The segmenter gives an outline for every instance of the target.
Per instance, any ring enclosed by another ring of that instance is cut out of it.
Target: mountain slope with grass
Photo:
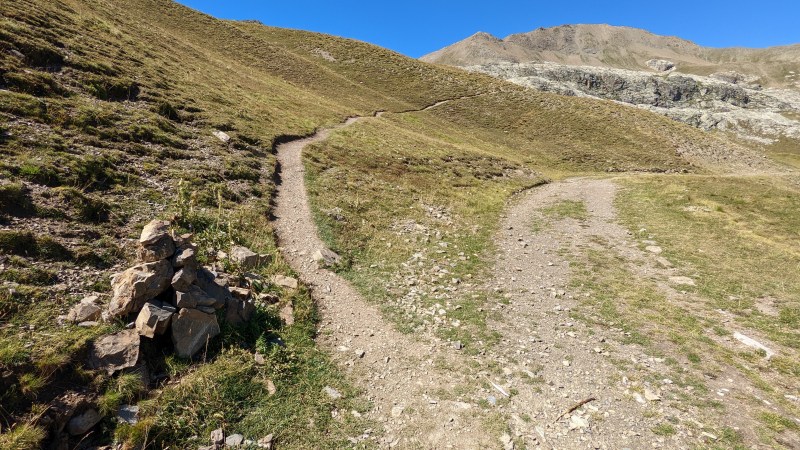
[[[679,38],[660,36],[634,28],[603,25],[566,25],[513,35],[501,40],[485,33],[480,33],[443,49],[422,57],[422,61],[462,67],[471,72],[488,74],[533,89],[565,95],[606,99],[633,105],[706,130],[717,130],[734,133],[743,138],[767,145],[786,139],[796,144],[800,138],[800,123],[796,119],[800,106],[799,84],[800,64],[800,45],[759,49],[732,48],[728,49],[705,48]]]
[[[211,430],[271,441],[278,448],[333,448],[380,445],[391,430],[383,429],[363,380],[345,375],[347,366],[331,356],[335,349],[317,344],[320,316],[310,288],[277,282],[275,276],[297,276],[282,255],[272,229],[273,195],[282,175],[275,153],[279,145],[344,122],[348,117],[380,117],[338,131],[304,151],[306,185],[321,237],[345,260],[337,270],[401,329],[469,344],[472,356],[488,352],[500,339],[491,327],[487,293],[425,294],[424,309],[449,301],[463,327],[444,326],[422,313],[422,306],[394,303],[409,282],[428,286],[434,265],[451,279],[480,281],[489,271],[494,228],[512,194],[555,178],[613,172],[650,173],[772,172],[785,167],[725,134],[707,133],[653,114],[594,99],[570,98],[532,91],[487,76],[426,64],[368,44],[307,32],[216,19],[166,0],[105,1],[101,0],[9,0],[0,5],[0,355],[0,448],[87,448],[106,444],[182,448],[206,446]],[[101,337],[123,331],[135,316],[78,326],[59,319],[88,295],[105,307],[111,297],[110,277],[134,262],[141,228],[153,219],[167,219],[175,236],[192,232],[200,263],[264,296],[253,320],[243,326],[226,325],[195,359],[177,358],[169,341],[142,339],[143,370],[112,374],[88,368],[87,357]],[[251,248],[270,262],[247,269],[226,256],[236,244]],[[96,410],[98,422],[83,432],[69,433],[68,421]],[[487,430],[501,436],[508,427],[502,414],[486,408]],[[138,405],[138,423],[121,423],[116,416],[122,405]],[[420,245],[433,256],[419,262]]]
[[[500,63],[550,62],[576,66],[589,66],[633,70],[658,71],[647,62],[651,60],[669,60],[675,64],[685,73],[708,76],[713,73],[734,71],[758,77],[763,85],[773,87],[790,87],[796,85],[797,79],[791,75],[800,73],[800,44],[762,49],[740,48],[707,48],[677,37],[657,35],[641,29],[603,24],[579,24],[537,29],[526,33],[513,34],[502,39],[480,32],[461,41],[422,57],[422,61],[457,66],[467,66]]]

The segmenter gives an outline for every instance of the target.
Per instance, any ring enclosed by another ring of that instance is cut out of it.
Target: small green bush
[[[30,213],[35,209],[30,198],[28,189],[21,183],[10,183],[12,184],[0,185],[0,213],[16,215],[22,215]]]
[[[26,231],[0,231],[0,251],[15,255],[33,257],[38,257],[51,260],[62,261],[70,260],[72,256],[71,252],[61,244],[49,237],[37,237],[33,233]]]
[[[111,207],[105,202],[100,199],[85,194],[77,189],[69,187],[61,187],[54,190],[55,197],[58,199],[72,211],[75,217],[83,221],[95,223],[103,222],[107,221]]]
[[[181,120],[180,116],[177,110],[168,102],[163,101],[158,104],[156,108],[156,112],[163,117],[173,121],[180,122]]]

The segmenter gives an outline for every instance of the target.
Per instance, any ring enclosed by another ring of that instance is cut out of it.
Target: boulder
[[[322,248],[317,250],[312,256],[313,259],[318,262],[321,266],[326,267],[331,267],[336,265],[341,262],[341,256],[326,248]]]
[[[98,300],[98,296],[91,296],[83,299],[71,308],[67,315],[67,320],[72,323],[79,323],[98,320],[101,316],[102,312],[101,308],[94,303]]]
[[[217,277],[215,273],[206,268],[202,268],[197,271],[197,279],[196,283],[207,295],[215,300],[214,307],[217,309],[224,307],[232,297],[232,295],[228,287],[227,281],[223,278]]]
[[[244,269],[251,269],[262,264],[261,256],[247,248],[242,246],[233,246],[229,256],[230,260],[237,264]]]
[[[674,68],[675,64],[671,61],[659,59],[651,59],[646,62],[647,66],[655,70],[663,72],[668,71]]]
[[[102,417],[96,409],[90,409],[81,414],[73,417],[68,423],[67,430],[71,435],[75,436],[84,434],[100,422]]]
[[[110,316],[115,317],[121,317],[133,312],[138,312],[143,306],[145,302],[154,298],[163,292],[169,287],[173,274],[172,266],[169,261],[163,260],[157,262],[140,264],[116,275],[112,280],[113,296],[108,309]]]
[[[221,141],[226,144],[230,142],[231,138],[228,134],[222,131],[215,131],[211,133]]]
[[[167,330],[175,310],[172,306],[160,304],[162,302],[148,302],[141,310],[135,322],[135,327],[138,333],[142,336],[152,338],[157,335],[163,335]]]
[[[256,310],[255,304],[250,300],[236,298],[232,298],[227,304],[225,320],[228,324],[237,325],[250,321]]]
[[[192,284],[197,280],[196,271],[194,268],[188,267],[184,267],[177,270],[174,275],[171,281],[171,285],[176,291],[187,292]]]
[[[274,275],[271,279],[272,283],[278,286],[291,289],[298,289],[298,280],[295,278],[282,275]]]
[[[163,220],[154,220],[144,226],[139,239],[139,243],[143,246],[149,246],[155,244],[166,236],[169,236],[169,230],[170,222]]]
[[[135,366],[139,357],[139,350],[140,336],[136,329],[130,329],[114,334],[101,337],[93,343],[89,360],[89,367],[98,370],[104,370],[110,375],[119,370]]]
[[[190,245],[186,245],[177,248],[173,257],[172,262],[174,268],[177,269],[188,267],[194,269],[196,268],[196,249]]]
[[[208,341],[220,333],[220,329],[215,315],[211,314],[207,314],[197,310],[182,308],[177,315],[173,317],[172,330],[172,340],[175,348],[175,352],[179,357],[190,358],[205,346]]]
[[[197,308],[197,301],[189,292],[184,292],[176,291],[175,295],[175,299],[174,303],[177,308]]]
[[[140,246],[137,257],[143,262],[155,262],[172,256],[175,252],[175,244],[173,239],[169,232],[169,221],[155,220],[148,223],[143,229],[139,240]]]

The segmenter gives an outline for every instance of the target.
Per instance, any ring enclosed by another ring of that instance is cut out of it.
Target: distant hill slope
[[[538,29],[527,33],[514,34],[502,39],[480,32],[462,41],[422,57],[422,61],[459,66],[467,66],[506,62],[516,63],[535,62],[552,62],[571,65],[583,65],[636,70],[651,70],[646,61],[654,59],[665,59],[674,62],[682,72],[700,75],[708,75],[715,72],[735,71],[760,77],[762,84],[777,87],[789,86],[795,81],[789,72],[800,73],[800,45],[795,45],[762,49],[734,48],[721,49],[705,48],[686,40],[675,37],[660,36],[640,29],[599,24],[586,25],[580,24]]]

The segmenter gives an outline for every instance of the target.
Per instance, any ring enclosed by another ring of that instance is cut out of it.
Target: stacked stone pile
[[[142,231],[137,252],[138,264],[114,276],[112,280],[113,297],[103,314],[105,320],[135,318],[134,329],[104,337],[95,342],[89,365],[94,368],[114,371],[135,366],[141,337],[152,338],[170,334],[176,355],[187,358],[193,357],[221,332],[217,312],[224,309],[224,320],[236,326],[250,320],[256,310],[250,289],[229,285],[229,279],[206,267],[200,267],[196,259],[197,249],[191,242],[191,235],[174,236],[169,232],[169,221],[155,220],[146,225]],[[255,253],[244,247],[234,247],[229,258],[244,268],[252,268],[264,262],[267,257]],[[80,302],[75,313],[81,319],[96,317],[93,302]]]
[[[118,372],[137,373],[149,382],[149,376],[142,349],[142,338],[152,339],[155,344],[168,344],[170,338],[177,356],[190,358],[201,352],[220,331],[219,317],[224,322],[237,326],[251,320],[256,310],[253,291],[247,285],[256,280],[263,281],[260,276],[250,273],[245,274],[246,283],[242,283],[223,273],[217,273],[213,268],[201,266],[197,260],[198,249],[191,241],[191,235],[173,236],[168,221],[154,220],[144,227],[138,242],[137,263],[128,269],[114,275],[112,279],[112,297],[107,306],[103,306],[98,296],[89,296],[73,306],[67,315],[59,317],[61,321],[88,327],[98,325],[99,321],[125,320],[129,325],[125,330],[97,338],[91,345],[87,362],[88,368],[105,371],[110,376]],[[52,406],[51,411],[59,439],[85,434],[99,423],[103,416],[98,411],[95,398],[92,394],[71,393],[56,401],[60,406]],[[271,256],[258,254],[245,247],[235,246],[224,257],[246,271],[268,262]],[[137,406],[123,405],[117,418],[128,423],[136,423]],[[261,302],[276,303],[280,300],[272,294],[263,293],[258,297]],[[283,282],[297,287],[297,280],[289,277],[280,277]]]

